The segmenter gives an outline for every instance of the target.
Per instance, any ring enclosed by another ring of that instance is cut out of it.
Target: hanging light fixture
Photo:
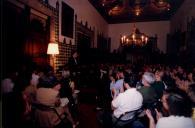
[[[170,2],[169,4],[168,0],[154,0],[153,2],[156,7],[161,10],[168,10],[169,11],[171,7]]]
[[[132,33],[131,34],[126,36],[126,35],[121,36],[121,45],[124,46],[136,45],[137,46],[143,46],[147,44],[148,40],[148,36],[143,33],[140,32],[138,28],[135,27],[135,24],[134,24]]]

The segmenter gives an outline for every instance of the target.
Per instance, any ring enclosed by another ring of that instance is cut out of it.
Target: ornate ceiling
[[[105,19],[108,23],[118,23],[135,22],[150,21],[169,20],[171,17],[181,5],[182,4],[184,0],[89,0],[90,2],[98,11]]]

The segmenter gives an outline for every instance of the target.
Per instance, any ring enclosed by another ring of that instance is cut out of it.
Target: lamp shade
[[[49,43],[48,45],[47,54],[53,54],[51,55],[59,54],[59,50],[58,45],[57,43]]]

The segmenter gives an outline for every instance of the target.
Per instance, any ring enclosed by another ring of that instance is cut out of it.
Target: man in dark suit
[[[71,56],[68,61],[68,65],[70,69],[71,74],[74,76],[76,76],[76,75],[78,72],[79,61],[78,56],[78,52],[77,51],[73,51],[71,55]]]

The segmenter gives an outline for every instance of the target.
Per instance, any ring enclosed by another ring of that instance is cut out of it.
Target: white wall
[[[120,35],[127,34],[128,34],[132,31],[133,23],[113,24],[107,24],[107,23],[91,4],[90,4],[88,0],[59,0],[60,6],[60,15],[61,13],[61,1],[63,1],[73,8],[77,17],[78,21],[83,21],[83,23],[88,22],[88,26],[91,26],[91,28],[95,27],[95,48],[97,45],[97,33],[99,32],[104,33],[106,37],[107,36],[111,37],[111,50],[117,49],[119,47],[119,43]],[[176,29],[181,28],[184,32],[186,29],[187,17],[195,16],[195,0],[184,0],[184,1],[183,5],[179,8],[176,14],[172,17],[170,21],[164,21],[144,22],[137,22],[136,25],[140,30],[142,32],[150,36],[155,36],[156,33],[158,37],[157,46],[161,51],[166,52],[166,35],[171,32],[175,31]],[[49,0],[49,3],[54,6],[55,6],[56,0]],[[62,42],[64,38],[61,34],[61,27],[59,32],[60,36],[60,41]],[[66,37],[67,41],[72,40],[72,42],[74,42],[74,38],[72,39]],[[60,28],[61,26],[61,15],[59,20],[60,24]]]
[[[140,32],[144,33],[149,36],[155,36],[156,33],[158,38],[157,41],[157,46],[161,51],[166,52],[166,37],[167,35],[170,31],[170,22],[168,21],[155,21],[153,22],[139,22],[135,23],[136,27],[139,28]],[[122,24],[110,24],[109,27],[108,34],[109,32],[109,37],[111,37],[111,50],[117,49],[119,47],[120,43],[120,35],[129,35],[132,31],[134,23],[124,23]]]
[[[103,18],[89,2],[88,0],[59,0],[60,6],[60,16],[61,14],[61,1],[63,1],[67,4],[74,9],[74,13],[77,15],[77,19],[80,23],[81,20],[84,24],[87,20],[88,24],[88,26],[91,26],[92,30],[95,26],[95,38],[94,43],[95,41],[95,48],[97,45],[97,34],[100,32],[105,34],[106,37],[108,34],[108,25],[106,21]],[[59,21],[60,29],[60,33],[59,31],[60,37],[59,35],[60,41],[61,43],[65,37],[61,35],[61,15]],[[56,0],[49,0],[49,4],[54,6],[55,8]],[[65,42],[69,42],[70,38],[67,38],[66,36],[67,41]],[[73,43],[74,41],[74,39],[70,39],[72,40]]]
[[[175,15],[171,18],[171,32],[173,32],[179,29],[183,30],[181,31],[186,31],[187,25],[187,18],[191,19],[192,15],[195,19],[195,0],[184,0],[183,4],[181,6],[177,11]]]

